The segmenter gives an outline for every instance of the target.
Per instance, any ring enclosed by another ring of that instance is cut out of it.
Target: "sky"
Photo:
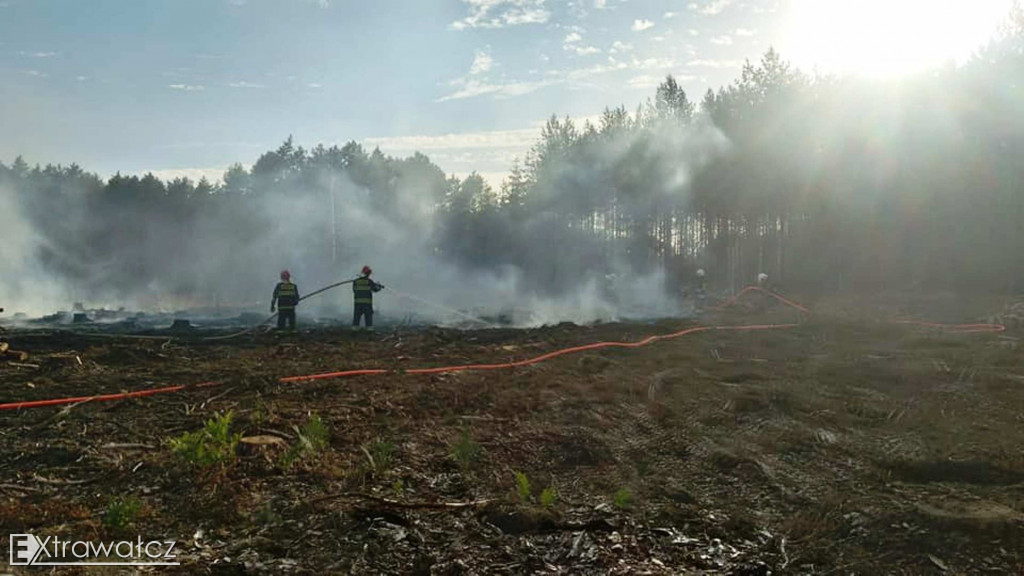
[[[487,0],[0,0],[0,160],[9,163],[20,153],[31,163],[73,163],[107,177],[115,172],[217,178],[233,162],[250,163],[291,135],[300,146],[343,144],[351,139],[400,157],[419,149],[448,173],[463,175],[475,170],[497,185],[515,157],[522,158],[550,114],[593,119],[607,106],[625,105],[632,112],[668,73],[674,75],[693,100],[736,79],[745,59],[757,60],[771,45],[804,70],[891,76],[966,57],[992,33],[1008,6],[1004,0]]]

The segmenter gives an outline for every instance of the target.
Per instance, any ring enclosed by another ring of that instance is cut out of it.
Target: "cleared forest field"
[[[1018,332],[961,334],[892,323],[893,311],[821,303],[810,317],[774,306],[732,309],[692,320],[471,331],[420,329],[364,335],[325,330],[222,341],[93,339],[66,332],[11,339],[12,347],[30,352],[29,367],[0,362],[0,402],[98,394],[217,380],[218,386],[114,402],[84,402],[72,406],[0,411],[0,524],[6,533],[50,534],[86,540],[175,539],[181,567],[151,568],[151,573],[636,574],[835,574],[1024,573],[1024,360]],[[587,351],[508,370],[429,375],[394,374],[283,384],[277,378],[360,368],[396,369],[517,360],[596,341],[633,341],[698,325],[792,323],[797,327],[757,332],[705,331],[639,348]],[[230,432],[245,437],[229,459],[205,467],[188,463],[189,451],[171,441],[230,411]],[[63,573],[115,573],[115,569],[65,568]],[[911,311],[941,321],[925,301]]]

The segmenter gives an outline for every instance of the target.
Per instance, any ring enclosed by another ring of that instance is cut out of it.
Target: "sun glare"
[[[802,68],[809,70],[815,67],[825,73],[850,74],[878,77],[891,77],[916,72],[948,62],[963,63],[995,33],[1011,6],[1011,0],[793,0],[787,30],[780,48],[784,56]]]

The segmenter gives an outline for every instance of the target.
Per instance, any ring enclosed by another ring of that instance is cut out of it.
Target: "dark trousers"
[[[289,329],[295,329],[296,317],[295,309],[279,309],[278,313],[277,324],[277,329],[284,329],[287,323]]]
[[[365,323],[366,327],[373,327],[373,309],[372,304],[362,303],[357,303],[354,305],[353,326],[359,327],[360,323],[360,317],[365,318]]]

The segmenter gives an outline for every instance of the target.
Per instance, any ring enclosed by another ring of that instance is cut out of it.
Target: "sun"
[[[849,74],[876,77],[894,77],[912,73],[950,62],[962,63],[991,38],[1010,10],[1013,0],[791,0],[783,41],[778,44],[783,56],[805,70],[816,69],[826,73]]]

